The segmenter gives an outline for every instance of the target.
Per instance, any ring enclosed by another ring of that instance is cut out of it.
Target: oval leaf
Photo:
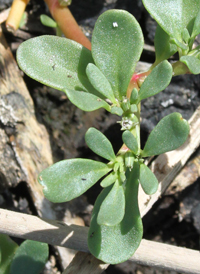
[[[65,92],[72,103],[79,108],[84,111],[91,111],[96,110],[102,107],[108,111],[112,110],[111,109],[111,107],[102,99],[94,95],[83,91],[78,91],[66,89]]]
[[[186,140],[188,136],[189,132],[189,125],[187,121],[182,118],[181,114],[177,113],[172,113],[162,119],[151,132],[148,138],[143,151],[141,154],[142,157],[157,155],[173,150],[181,146]]]
[[[139,180],[141,185],[143,189],[146,194],[151,195],[155,193],[157,191],[158,187],[158,181],[154,174],[144,163],[140,164],[140,171]]]
[[[111,173],[104,178],[101,182],[100,185],[104,188],[109,186],[115,182],[117,178],[117,174],[114,172]]]
[[[69,201],[81,195],[98,181],[98,180],[111,170],[106,165],[100,162],[84,159],[72,159],[70,160],[64,160],[57,163],[49,167],[41,172],[38,179],[39,183],[44,187],[43,191],[46,198],[51,201],[55,203],[59,203]]]
[[[180,59],[180,61],[186,65],[187,65],[187,66],[191,73],[195,74],[199,74],[200,72],[200,60],[197,58],[193,56],[182,56]]]
[[[97,223],[100,225],[114,226],[121,222],[124,216],[125,210],[125,198],[123,186],[119,184],[118,180],[117,180],[108,194],[101,204],[97,219]]]
[[[79,44],[69,39],[53,36],[46,35],[30,39],[26,41],[20,45],[17,51],[17,60],[20,67],[27,75],[36,80],[44,84],[52,87],[59,90],[68,90],[88,91],[94,94],[99,95],[99,94],[93,87],[90,83],[88,79],[85,71],[88,63],[94,63],[90,51]]]
[[[92,128],[89,128],[85,135],[85,140],[89,148],[94,152],[100,156],[106,159],[111,161],[115,161],[116,156],[113,150],[112,144],[110,142],[103,133],[96,129],[91,127]]]
[[[109,82],[102,72],[94,65],[95,64],[89,63],[86,69],[86,73],[90,82],[96,90],[97,90],[103,95],[107,98],[110,99],[111,102],[115,103],[116,100],[115,99],[113,91],[111,86]]]
[[[145,80],[140,89],[138,99],[138,103],[142,100],[149,97],[154,95],[160,92],[166,88],[169,84],[171,80],[173,71],[171,64],[166,60],[159,64],[152,70],[150,74]]]
[[[137,62],[140,58],[141,53],[143,48],[144,41],[142,32],[140,27],[138,23],[134,17],[126,11],[120,10],[110,10],[103,13],[98,19],[95,25],[92,38],[92,55],[94,59],[96,66],[99,68],[109,81],[111,85],[116,98],[119,99],[126,95],[127,89],[131,78],[135,68]]]
[[[48,245],[45,243],[35,242],[37,241],[25,240],[20,246],[17,250],[13,259],[10,270],[10,274],[28,274],[26,273],[33,274],[40,274],[45,265],[47,261],[48,257]]]
[[[132,133],[129,131],[127,130],[123,132],[122,137],[123,141],[127,147],[131,150],[136,154],[137,154],[138,150],[138,144],[136,139]]]
[[[43,25],[49,27],[56,28],[57,27],[57,23],[51,18],[48,16],[44,14],[43,13],[40,17],[40,20]]]
[[[8,236],[4,234],[0,234],[0,252],[1,256],[0,265],[0,273],[3,274],[10,274],[10,266],[12,262],[13,258],[18,247],[18,245]]]
[[[125,261],[131,257],[134,253],[138,247],[141,241],[143,232],[143,228],[138,206],[138,189],[139,167],[137,162],[133,168],[131,172],[127,171],[127,179],[125,191],[125,198],[126,202],[125,207],[125,214],[123,220],[118,224],[114,226],[108,226],[102,225],[100,226],[97,222],[97,217],[102,203],[110,191],[112,186],[105,188],[98,197],[95,203],[92,215],[91,224],[89,231],[88,240],[88,244],[90,251],[94,256],[103,261],[110,264],[116,264]]]

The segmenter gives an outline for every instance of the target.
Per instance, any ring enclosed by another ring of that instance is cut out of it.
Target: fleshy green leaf
[[[114,103],[115,101],[115,99],[113,91],[111,86],[109,82],[102,72],[93,64],[91,63],[89,63],[86,69],[86,73],[88,77],[90,82],[96,90],[97,90],[103,95],[107,98],[111,100],[110,101]]]
[[[136,64],[140,57],[144,44],[142,31],[138,23],[134,17],[126,11],[122,10],[110,10],[103,13],[98,19],[95,25],[92,38],[92,55],[94,59],[96,66],[99,68],[109,81],[111,85],[116,98],[120,99],[126,94],[129,83],[135,68]]]
[[[4,234],[0,234],[0,251],[1,255],[0,268],[0,273],[3,274],[10,274],[10,266],[13,259],[15,253],[18,247],[18,245],[8,236]]]
[[[170,37],[175,38],[180,42],[182,42],[182,32],[184,28],[187,28],[190,34],[191,34],[194,22],[194,19],[197,15],[199,11],[200,0],[179,0],[175,1],[169,0],[143,0],[144,5],[151,15],[158,23],[163,29]]]
[[[101,181],[100,185],[104,188],[109,186],[115,182],[117,178],[117,174],[114,172],[111,173],[107,176]]]
[[[44,187],[43,191],[46,198],[51,201],[55,203],[59,203],[69,201],[81,195],[98,181],[102,177],[110,171],[106,164],[99,162],[91,160],[83,159],[73,159],[69,160],[64,160],[57,163],[49,167],[41,172],[38,178],[39,183]]]
[[[171,80],[173,70],[171,64],[166,60],[159,64],[152,70],[150,74],[145,80],[140,89],[138,98],[138,102],[146,98],[154,95],[160,92],[166,88],[169,84]]]
[[[199,74],[200,72],[200,60],[194,56],[182,56],[180,59],[180,61],[186,65],[187,65],[187,66],[191,73],[195,74]]]
[[[89,148],[94,152],[100,156],[106,159],[111,161],[115,161],[116,156],[115,155],[112,145],[105,135],[98,130],[92,127],[90,128],[89,128],[85,135],[85,140]]]
[[[155,193],[157,191],[158,187],[158,181],[154,174],[144,163],[140,164],[140,171],[139,180],[143,189],[146,194],[151,195]]]
[[[57,23],[51,18],[48,16],[44,14],[43,13],[40,17],[40,20],[43,25],[49,27],[56,28],[57,27]]]
[[[68,90],[70,89],[66,90],[65,91],[70,101],[76,106],[84,111],[91,111],[96,110],[102,107],[108,111],[112,110],[111,109],[111,108],[104,100],[100,98],[95,95],[82,91]]]
[[[95,203],[92,215],[91,225],[89,231],[88,240],[88,244],[90,251],[94,256],[103,261],[107,263],[114,264],[123,262],[130,258],[134,253],[138,247],[142,238],[143,230],[142,223],[139,211],[138,204],[138,189],[139,167],[138,163],[136,163],[133,168],[131,172],[129,170],[126,175],[127,176],[127,180],[125,188],[125,198],[126,202],[125,207],[125,214],[123,220],[118,225],[112,226],[98,225],[97,218],[101,204],[110,191],[112,186],[105,188],[98,197]]]
[[[122,185],[119,185],[119,181],[117,180],[110,191],[101,204],[97,219],[97,223],[100,225],[114,226],[121,222],[124,216],[125,210],[125,199],[124,190]]]
[[[184,28],[182,32],[182,37],[184,42],[188,44],[188,43],[190,39],[190,35],[187,29],[188,28]]]
[[[155,64],[157,64],[167,59],[173,55],[177,52],[177,46],[174,44],[170,43],[170,36],[158,25],[156,29],[155,38],[154,40],[155,48],[156,59]]]
[[[135,103],[138,97],[138,92],[137,88],[133,88],[132,92],[131,93],[130,99],[130,103],[133,104]]]
[[[149,136],[146,143],[143,151],[141,154],[142,157],[157,155],[173,150],[181,146],[186,140],[188,136],[189,132],[189,125],[187,121],[182,118],[181,114],[175,112],[164,117],[156,126],[152,131]]]
[[[127,130],[123,132],[122,137],[123,141],[127,147],[131,150],[136,154],[137,154],[138,150],[138,143],[136,139],[132,133],[129,131]]]
[[[94,63],[90,51],[79,44],[71,40],[64,38],[53,36],[46,35],[30,39],[26,41],[20,45],[17,51],[17,60],[20,67],[27,75],[36,80],[46,85],[50,86],[54,88],[62,91],[67,90],[89,91],[89,92],[99,96],[99,94],[93,87],[90,83],[88,79],[85,71],[88,63]]]
[[[191,37],[196,37],[200,32],[200,8],[199,11],[195,19],[192,32]]]
[[[10,270],[10,274],[40,274],[45,265],[47,261],[48,257],[48,245],[45,243],[35,242],[37,241],[25,240],[27,241],[23,242],[17,250],[13,259]]]

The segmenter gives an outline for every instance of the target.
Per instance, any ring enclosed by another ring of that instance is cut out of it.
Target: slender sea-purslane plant
[[[138,206],[138,186],[141,185],[145,193],[150,195],[156,192],[158,186],[158,182],[154,174],[144,163],[145,158],[179,148],[186,140],[189,132],[189,126],[179,113],[172,113],[162,119],[151,132],[143,149],[140,144],[140,112],[142,100],[161,92],[168,86],[173,76],[188,73],[196,74],[200,72],[199,47],[193,48],[194,39],[200,32],[200,0],[185,0],[179,1],[163,0],[142,0],[146,8],[158,24],[155,37],[156,59],[148,72],[135,73],[135,67],[140,58],[143,48],[144,41],[142,31],[139,24],[133,16],[124,10],[109,10],[102,14],[96,22],[92,38],[92,50],[90,51],[74,41],[64,38],[51,36],[42,36],[28,40],[19,47],[17,54],[18,65],[28,75],[44,84],[65,92],[69,100],[83,111],[92,111],[102,108],[111,113],[118,116],[121,127],[123,144],[120,150],[115,155],[112,145],[103,133],[94,128],[89,128],[85,135],[85,140],[89,148],[108,162],[103,162],[86,159],[71,159],[58,162],[44,170],[40,173],[38,179],[43,188],[45,197],[51,201],[57,203],[69,201],[81,195],[99,181],[103,189],[95,202],[88,237],[88,245],[92,254],[107,263],[115,264],[126,260],[132,256],[138,247],[142,238],[143,230],[142,222]],[[171,64],[167,59],[177,51],[180,59]]]

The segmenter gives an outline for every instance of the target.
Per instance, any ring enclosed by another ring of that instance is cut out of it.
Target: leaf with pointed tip
[[[142,157],[146,157],[150,156],[157,155],[176,149],[182,145],[186,140],[188,136],[189,132],[189,125],[187,121],[182,118],[181,114],[175,112],[173,113],[168,115],[163,118],[156,126],[152,131],[149,136],[145,145],[144,149],[141,154]]]
[[[177,52],[177,46],[174,44],[170,43],[170,37],[158,24],[157,26],[154,41],[156,58],[155,65],[156,65],[165,60],[169,58]]]
[[[141,163],[140,166],[140,171],[139,180],[141,185],[143,189],[146,194],[151,195],[155,193],[157,191],[158,187],[158,181],[154,174],[145,164]]]
[[[200,0],[180,0],[176,1],[168,0],[162,1],[164,0],[142,0],[145,7],[151,15],[163,29],[170,37],[175,38],[180,42],[183,43],[182,36],[182,32],[184,28],[187,28],[190,34],[192,33],[193,26],[195,18],[199,12]]]
[[[166,88],[169,84],[171,80],[173,71],[171,64],[166,60],[157,65],[151,72],[147,77],[143,83],[140,89],[138,99],[138,103],[142,100],[149,97],[154,95],[160,92]]]
[[[195,19],[192,31],[191,37],[196,37],[200,32],[200,8],[198,12],[198,13]]]
[[[0,234],[0,252],[1,256],[0,265],[0,273],[3,274],[10,274],[10,266],[12,262],[14,255],[18,247],[18,245],[8,236],[4,234]]]
[[[97,219],[97,223],[100,225],[114,226],[121,222],[124,216],[125,210],[125,199],[124,190],[122,185],[119,185],[119,181],[117,180],[112,187],[112,188],[101,204]]]
[[[137,154],[138,150],[138,143],[136,139],[132,133],[129,131],[127,130],[123,132],[122,137],[123,141],[127,147],[131,150],[136,154]]]
[[[88,64],[94,62],[91,55],[91,52],[78,43],[66,38],[46,35],[27,40],[20,45],[17,51],[17,60],[20,67],[27,75],[36,80],[44,84],[52,87],[56,89],[64,91],[65,90],[87,91],[101,97],[101,96],[94,88],[90,83],[88,79],[85,71]]]
[[[107,78],[111,85],[116,98],[119,99],[126,95],[127,89],[131,78],[142,51],[144,42],[143,35],[140,27],[138,23],[134,17],[129,13],[123,10],[110,10],[103,13],[98,19],[95,25],[92,38],[92,55],[94,59],[96,65]]]
[[[190,35],[187,29],[188,28],[184,28],[182,32],[182,36],[183,40],[187,45],[190,39]]]
[[[138,187],[139,169],[139,165],[137,162],[130,173],[129,169],[126,174],[127,180],[125,190],[125,214],[123,220],[118,224],[114,226],[108,226],[102,225],[100,226],[97,222],[97,218],[101,205],[105,198],[111,190],[112,186],[107,187],[101,192],[96,201],[94,207],[92,215],[91,223],[88,236],[88,244],[90,251],[94,256],[103,261],[110,264],[115,264],[123,262],[129,259],[134,253],[137,249],[141,241],[143,232],[142,222],[139,211],[138,204]]]
[[[102,107],[108,111],[112,110],[111,109],[111,107],[102,99],[93,94],[82,91],[78,91],[66,89],[65,92],[72,103],[79,108],[84,111],[91,111],[96,110]]]
[[[109,99],[110,99],[111,102],[115,103],[116,100],[115,99],[113,91],[111,86],[109,82],[102,72],[100,71],[98,67],[91,63],[89,63],[86,69],[86,73],[90,82],[96,90],[97,90],[104,96]]]
[[[199,74],[200,72],[200,61],[197,57],[193,56],[182,56],[180,59],[180,61],[186,65],[187,65],[187,66],[191,73],[195,74]]]
[[[44,187],[43,191],[46,198],[51,201],[55,203],[59,203],[69,201],[81,195],[97,182],[98,180],[110,171],[106,164],[99,162],[91,160],[83,159],[72,159],[61,161],[49,167],[41,172],[38,178],[39,183]]]
[[[90,128],[89,128],[85,135],[85,140],[89,148],[98,155],[110,161],[115,161],[116,156],[115,155],[112,145],[105,135],[98,130],[92,127]]]
[[[10,270],[10,274],[40,274],[45,265],[48,259],[49,252],[48,249],[48,245],[45,243],[38,242],[30,240],[25,240],[19,247],[14,255]]]

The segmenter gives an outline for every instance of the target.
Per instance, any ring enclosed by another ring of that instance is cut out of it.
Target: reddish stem
[[[58,0],[45,0],[49,8],[51,14],[54,19],[57,23],[63,33],[66,37],[79,43],[90,50],[91,50],[91,44],[90,42],[83,33],[72,14],[69,9],[68,7],[64,7],[60,5]]]
[[[130,81],[127,91],[127,98],[130,98],[131,93],[133,89],[134,88],[135,88],[139,91],[140,88],[146,77],[150,74],[151,70],[149,70],[149,71],[141,73],[134,73]]]

